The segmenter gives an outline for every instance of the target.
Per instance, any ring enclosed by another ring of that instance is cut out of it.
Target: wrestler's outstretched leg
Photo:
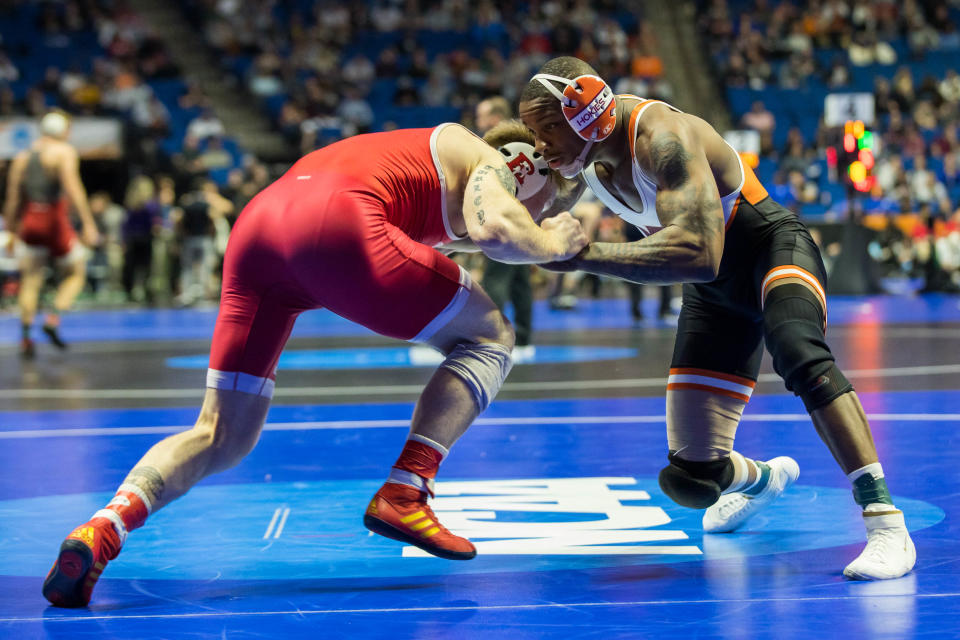
[[[129,532],[143,525],[149,515],[185,493],[203,478],[236,465],[256,444],[270,404],[269,397],[238,391],[208,388],[199,418],[192,429],[170,436],[154,445],[131,470],[110,502],[86,523],[77,528],[63,541],[57,560],[45,579],[42,593],[54,606],[81,607],[88,604],[94,587],[108,562],[117,556]]]

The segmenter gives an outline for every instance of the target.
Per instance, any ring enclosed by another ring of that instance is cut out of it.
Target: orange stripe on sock
[[[671,368],[669,371],[670,375],[695,375],[715,378],[753,388],[755,387],[756,381],[731,374],[696,368]]]
[[[667,390],[697,390],[722,395],[740,400],[744,402],[749,402],[750,398],[749,396],[728,390],[701,384],[691,383],[671,383],[667,385]]]

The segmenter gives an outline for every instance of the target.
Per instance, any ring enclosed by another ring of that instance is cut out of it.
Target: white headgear
[[[525,200],[537,194],[549,180],[549,168],[545,159],[528,143],[517,141],[502,145],[499,149],[503,156],[517,183],[517,199]]]

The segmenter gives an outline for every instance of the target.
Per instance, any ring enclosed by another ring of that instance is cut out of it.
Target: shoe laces
[[[732,496],[720,506],[718,511],[719,515],[722,519],[726,519],[743,508],[752,501],[741,493],[737,493]]]
[[[873,530],[869,536],[863,555],[872,562],[887,564],[889,554],[886,553],[888,546],[896,546],[897,542],[896,538],[898,533],[898,529],[893,527],[886,527]]]

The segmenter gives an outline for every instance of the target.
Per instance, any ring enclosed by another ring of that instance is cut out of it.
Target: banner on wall
[[[122,122],[114,118],[90,117],[77,117],[71,119],[71,128],[68,141],[77,148],[80,158],[85,160],[102,159],[120,159],[123,154]],[[35,118],[19,117],[0,118],[0,159],[10,159],[20,151],[28,148],[39,135],[39,120]]]

